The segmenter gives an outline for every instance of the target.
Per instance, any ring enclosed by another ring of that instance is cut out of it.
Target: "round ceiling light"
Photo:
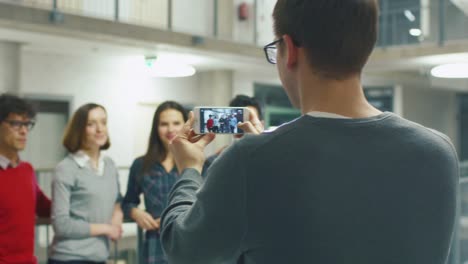
[[[409,34],[412,36],[418,37],[422,35],[422,33],[421,29],[415,28],[413,28],[409,30]]]
[[[446,64],[435,67],[431,70],[431,75],[435,77],[442,78],[468,78],[468,63],[456,63],[454,64]]]

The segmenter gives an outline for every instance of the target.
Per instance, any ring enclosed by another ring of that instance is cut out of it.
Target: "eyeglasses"
[[[26,127],[27,130],[30,131],[32,130],[35,124],[35,121],[31,120],[32,121],[26,121],[26,122],[14,120],[4,120],[4,122],[8,123],[14,130],[19,131],[23,126]]]
[[[270,43],[265,46],[264,45],[264,50],[267,61],[272,64],[276,64],[277,62],[277,49],[276,44],[284,40],[281,38],[277,40],[276,40],[271,43]]]

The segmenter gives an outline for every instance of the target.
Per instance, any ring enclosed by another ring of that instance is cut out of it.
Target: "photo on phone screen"
[[[245,132],[237,127],[237,124],[244,121],[244,108],[200,108],[200,133],[206,133],[231,134],[240,134]]]

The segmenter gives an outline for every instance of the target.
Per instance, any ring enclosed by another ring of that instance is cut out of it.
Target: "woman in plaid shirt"
[[[172,155],[168,150],[168,144],[176,135],[187,120],[187,114],[183,107],[178,103],[172,101],[168,101],[161,104],[156,111],[153,120],[148,149],[145,155],[136,159],[131,166],[126,194],[122,204],[124,215],[131,218],[137,222],[138,226],[145,230],[144,255],[145,263],[158,264],[168,264],[167,260],[163,253],[160,241],[160,217],[167,204],[167,197],[171,188],[174,184],[179,176]],[[140,201],[139,197],[143,192],[146,211],[139,208]]]

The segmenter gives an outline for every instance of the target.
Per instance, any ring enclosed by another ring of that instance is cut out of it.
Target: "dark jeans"
[[[59,261],[51,259],[48,259],[48,264],[106,264],[106,262],[102,262],[84,261],[80,260],[68,261]]]

